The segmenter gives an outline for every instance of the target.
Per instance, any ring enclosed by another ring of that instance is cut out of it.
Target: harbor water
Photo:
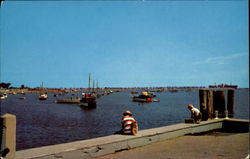
[[[199,91],[197,90],[182,91],[174,92],[167,91],[159,93],[155,93],[160,101],[161,102],[143,103],[132,102],[130,91],[123,91],[104,96],[98,99],[97,100],[97,109],[83,109],[77,104],[59,104],[55,103],[56,97],[54,97],[54,93],[48,93],[48,100],[38,100],[38,94],[35,93],[23,95],[19,94],[15,95],[9,95],[5,100],[1,100],[1,115],[8,113],[16,115],[17,121],[17,132],[16,136],[17,144],[17,150],[57,144],[103,136],[111,135],[121,129],[121,122],[122,112],[125,110],[131,110],[139,125],[139,130],[165,126],[183,122],[185,118],[190,118],[190,113],[186,106],[191,103],[197,107],[199,107]],[[249,89],[238,89],[235,91],[234,108],[234,118],[249,119]],[[67,94],[66,96],[71,97],[71,94]],[[25,97],[25,99],[20,99],[20,97]],[[60,96],[61,99],[65,96]],[[80,94],[73,96],[80,96]]]

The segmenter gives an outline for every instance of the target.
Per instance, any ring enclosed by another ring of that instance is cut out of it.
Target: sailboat
[[[46,100],[48,96],[47,97],[47,93],[40,93],[39,96],[39,100]],[[41,89],[43,90],[43,83],[42,81]]]
[[[88,88],[89,86],[88,91],[88,93],[82,93],[82,97],[80,101],[80,106],[83,108],[96,108],[96,96],[93,94],[95,94],[94,89],[94,80],[93,83],[93,91],[91,92],[90,84],[91,80],[90,73],[89,74],[89,79]]]

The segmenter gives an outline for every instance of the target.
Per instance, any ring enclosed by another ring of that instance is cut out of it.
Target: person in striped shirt
[[[135,135],[136,135],[138,130],[138,126],[136,121],[132,115],[132,113],[128,110],[127,110],[123,112],[122,123],[122,130],[124,134]]]

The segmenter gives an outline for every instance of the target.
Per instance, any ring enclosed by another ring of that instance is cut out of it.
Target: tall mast
[[[93,93],[94,91],[94,87],[95,81],[93,79]]]
[[[89,73],[88,88],[90,92],[90,86],[91,78],[91,74]]]

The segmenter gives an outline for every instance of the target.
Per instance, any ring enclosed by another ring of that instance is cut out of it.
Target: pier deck
[[[166,140],[150,144],[145,146],[119,152],[95,158],[96,159],[157,159],[247,159],[249,151],[249,133],[232,133],[215,132],[199,135],[188,135]]]

